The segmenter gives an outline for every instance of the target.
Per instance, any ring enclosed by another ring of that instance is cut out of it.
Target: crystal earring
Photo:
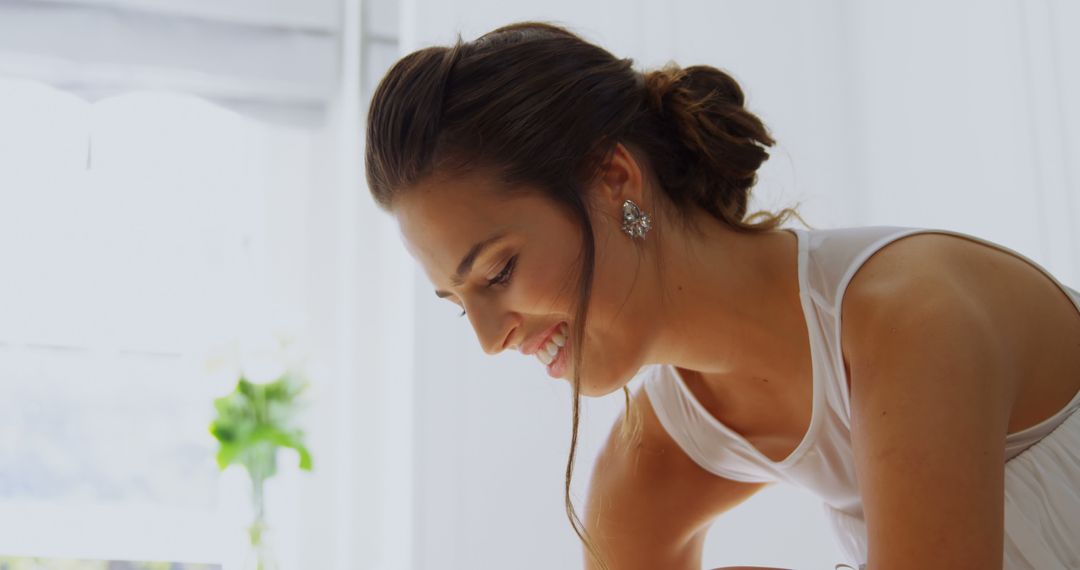
[[[628,199],[623,202],[623,218],[622,229],[630,238],[644,238],[644,236],[651,228],[651,219],[649,215],[643,211],[632,201]]]

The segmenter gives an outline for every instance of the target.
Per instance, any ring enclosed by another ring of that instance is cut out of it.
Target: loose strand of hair
[[[580,417],[581,374],[583,362],[584,332],[593,277],[593,270],[595,259],[595,243],[592,236],[592,225],[583,203],[579,196],[576,211],[580,219],[584,255],[582,261],[578,303],[573,326],[572,347],[574,368],[573,379],[572,432],[570,449],[566,469],[564,500],[568,517],[575,532],[601,570],[611,570],[578,516],[571,497],[571,488],[579,431]]]
[[[625,410],[622,421],[620,425],[620,443],[626,448],[630,448],[637,442],[640,437],[643,426],[640,410],[637,405],[633,403],[630,392],[628,387],[624,385],[623,388],[625,403]]]

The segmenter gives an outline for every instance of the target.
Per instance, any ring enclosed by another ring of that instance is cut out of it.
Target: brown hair
[[[380,207],[390,212],[398,195],[432,173],[463,173],[475,168],[488,168],[509,191],[536,188],[573,215],[582,233],[577,305],[570,335],[574,360],[572,439],[566,470],[565,505],[572,527],[602,568],[608,568],[578,519],[570,495],[579,424],[583,339],[595,259],[592,225],[583,192],[617,142],[640,150],[669,204],[662,204],[690,225],[693,211],[699,207],[737,231],[760,232],[776,228],[797,211],[788,207],[775,214],[760,211],[746,217],[750,191],[774,141],[759,118],[744,108],[744,94],[734,79],[719,69],[702,65],[681,68],[673,63],[645,73],[634,70],[630,58],[619,58],[562,27],[542,22],[521,22],[500,27],[472,41],[424,48],[406,55],[392,66],[374,92],[368,115],[366,141],[366,176],[370,191]],[[628,413],[623,418],[623,435],[633,438],[641,421],[631,408],[629,391],[624,385]]]

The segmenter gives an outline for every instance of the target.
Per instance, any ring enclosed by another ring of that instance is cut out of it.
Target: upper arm
[[[984,309],[976,304],[963,288],[929,271],[910,266],[911,272],[883,287],[868,286],[844,301],[844,343],[850,367],[851,437],[868,534],[868,570],[889,570],[927,566],[980,569],[1002,567],[1004,442],[1011,403],[1009,358]]]
[[[674,570],[698,570],[702,567],[701,554],[706,532],[715,517],[746,499],[766,484],[733,481],[705,471],[688,457],[669,436],[657,419],[644,390],[640,388],[633,398],[642,418],[642,430],[636,445],[626,446],[619,441],[619,420],[615,423],[604,447],[598,456],[590,483],[584,520],[585,529],[613,570],[652,570],[658,568]],[[586,570],[595,570],[599,568],[585,552]]]

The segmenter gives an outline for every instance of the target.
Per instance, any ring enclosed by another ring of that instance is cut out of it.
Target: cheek
[[[536,297],[546,313],[559,315],[567,320],[573,320],[575,310],[578,304],[580,292],[581,272],[577,249],[569,243],[551,243],[543,252],[537,252],[538,259],[534,260],[530,267],[535,283],[539,284]]]
[[[533,316],[545,317],[552,315],[566,316],[567,321],[571,319],[577,296],[577,283],[568,273],[555,270],[558,265],[531,260],[527,267],[521,267],[510,286],[512,290],[511,299],[517,311],[523,313],[526,317]]]

